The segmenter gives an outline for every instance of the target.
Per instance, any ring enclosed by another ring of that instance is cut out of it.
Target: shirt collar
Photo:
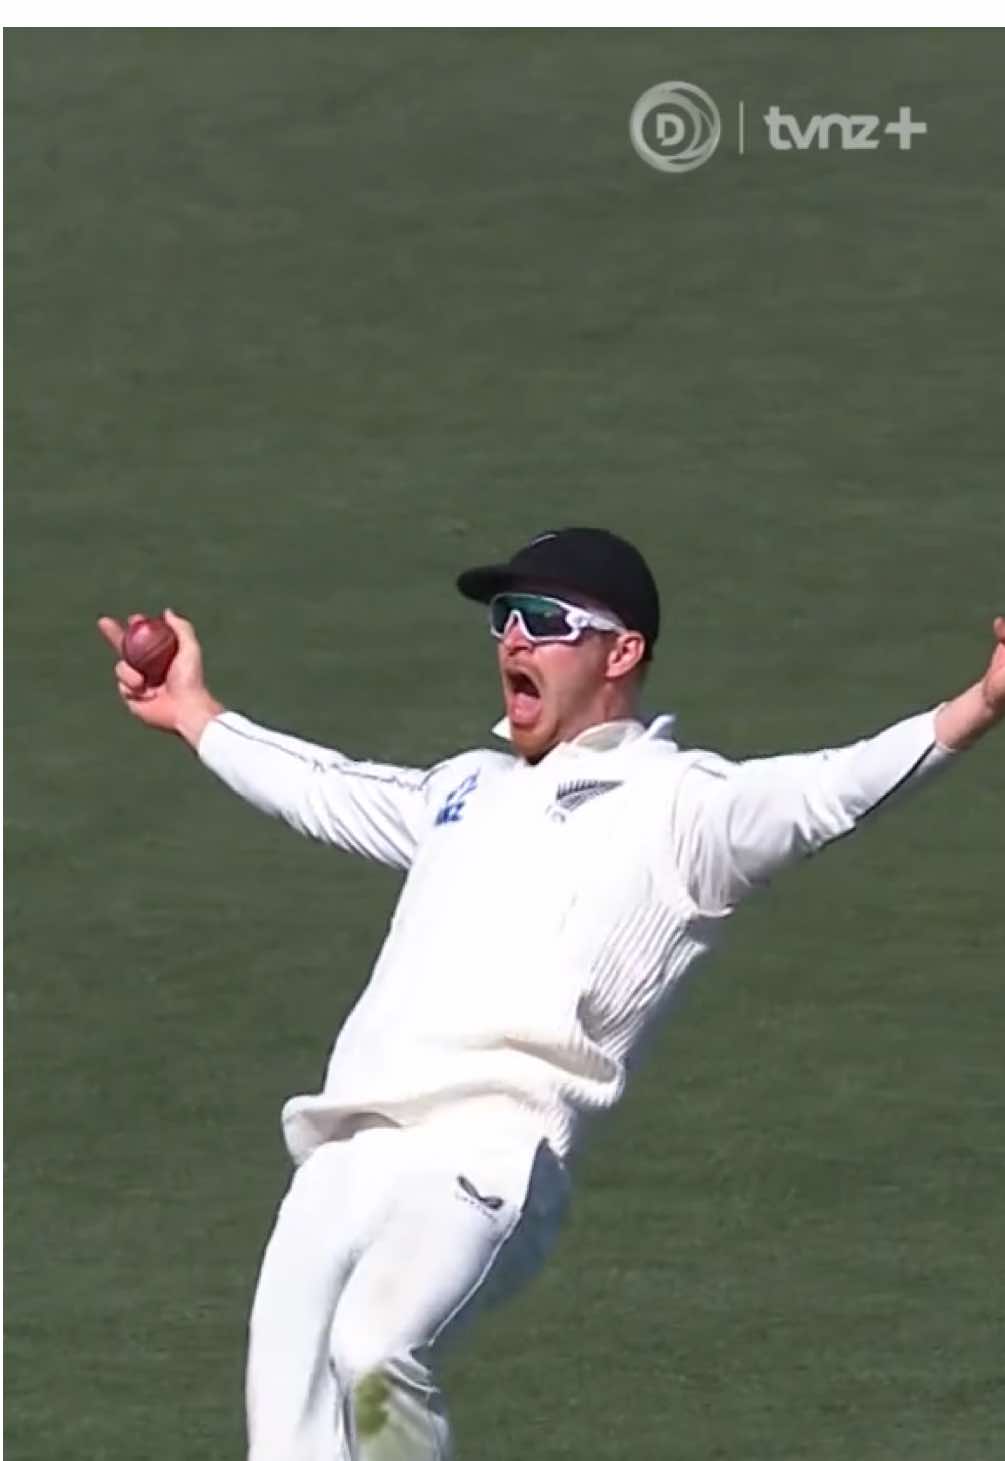
[[[563,744],[579,749],[595,751],[606,751],[626,745],[642,737],[668,742],[673,747],[677,747],[672,735],[675,716],[671,714],[663,714],[655,717],[647,723],[636,719],[620,719],[594,725],[587,728],[569,742]],[[493,734],[507,741],[512,739],[508,720],[505,716],[493,728]]]

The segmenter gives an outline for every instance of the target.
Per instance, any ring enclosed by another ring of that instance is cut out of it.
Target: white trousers
[[[295,1173],[266,1249],[251,1316],[247,1375],[248,1461],[447,1461],[452,1454],[449,1422],[432,1367],[439,1349],[472,1314],[515,1291],[537,1270],[555,1240],[569,1193],[566,1172],[548,1145],[527,1134],[433,1122],[409,1128],[377,1126],[320,1146]]]

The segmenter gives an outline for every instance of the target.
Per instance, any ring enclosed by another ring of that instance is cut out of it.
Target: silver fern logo
[[[700,166],[712,156],[718,147],[722,131],[719,111],[713,99],[698,86],[683,81],[669,81],[652,86],[638,98],[629,117],[629,131],[632,145],[642,160],[655,169],[671,173],[685,172]]]
[[[619,781],[579,780],[560,785],[556,793],[555,819],[564,820],[565,815],[597,797],[617,789],[624,783]]]

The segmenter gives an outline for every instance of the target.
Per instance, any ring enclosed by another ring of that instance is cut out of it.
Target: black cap
[[[642,633],[646,641],[645,658],[649,658],[661,626],[658,588],[641,552],[623,538],[600,528],[572,527],[540,534],[514,554],[507,563],[474,567],[460,574],[456,584],[463,596],[486,603],[495,595],[528,583],[548,590],[580,593],[613,611],[626,627]]]

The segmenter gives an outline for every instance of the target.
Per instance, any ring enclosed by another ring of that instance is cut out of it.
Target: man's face
[[[513,746],[530,763],[539,760],[559,742],[570,739],[588,726],[608,718],[603,707],[609,688],[623,677],[624,669],[615,668],[612,675],[612,660],[618,662],[617,645],[624,638],[636,640],[638,636],[587,630],[576,642],[535,643],[528,639],[514,617],[496,646],[505,707]],[[585,600],[563,593],[559,597],[591,607]]]

